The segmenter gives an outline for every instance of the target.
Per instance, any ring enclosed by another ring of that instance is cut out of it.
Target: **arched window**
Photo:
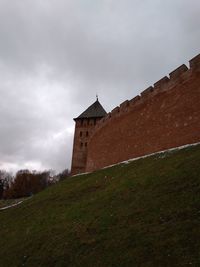
[[[87,141],[85,144],[85,147],[87,147]]]
[[[83,147],[83,143],[81,141],[80,145],[81,149]]]
[[[88,131],[86,131],[86,137],[90,136],[89,135]]]
[[[82,131],[80,131],[80,137],[82,137]]]

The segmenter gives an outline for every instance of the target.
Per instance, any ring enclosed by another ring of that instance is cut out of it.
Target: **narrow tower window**
[[[87,147],[87,141],[85,144],[85,147]]]
[[[88,130],[86,133],[86,137],[90,136],[89,135]]]
[[[83,143],[81,141],[80,145],[81,149],[83,147]]]
[[[80,137],[82,137],[82,130],[80,133]]]

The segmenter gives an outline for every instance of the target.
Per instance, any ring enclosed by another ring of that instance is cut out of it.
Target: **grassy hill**
[[[0,212],[0,267],[25,266],[78,266],[82,267],[87,266],[95,267],[114,266],[118,267],[133,266],[147,267],[174,266],[200,266],[200,145],[181,150],[160,154],[126,164],[122,164],[93,173],[80,176],[72,177],[42,192],[18,206]]]

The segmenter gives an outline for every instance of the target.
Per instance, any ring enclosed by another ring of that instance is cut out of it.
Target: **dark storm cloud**
[[[21,0],[0,0],[0,148],[0,167],[18,168],[22,167],[62,169],[70,165],[72,142],[73,123],[72,118],[76,116],[95,100],[96,91],[100,96],[100,100],[108,111],[127,98],[131,98],[182,63],[199,53],[200,33],[199,1],[195,0],[154,1],[108,0],[95,1],[89,0],[66,1],[62,0]]]

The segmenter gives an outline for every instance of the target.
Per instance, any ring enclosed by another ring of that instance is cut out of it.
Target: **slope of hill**
[[[42,192],[18,206],[0,212],[0,266],[4,267],[21,266],[92,266],[114,266],[118,267],[133,266],[147,267],[174,266],[200,266],[200,145],[179,150],[160,154],[126,164],[121,164],[89,174],[72,177]]]

